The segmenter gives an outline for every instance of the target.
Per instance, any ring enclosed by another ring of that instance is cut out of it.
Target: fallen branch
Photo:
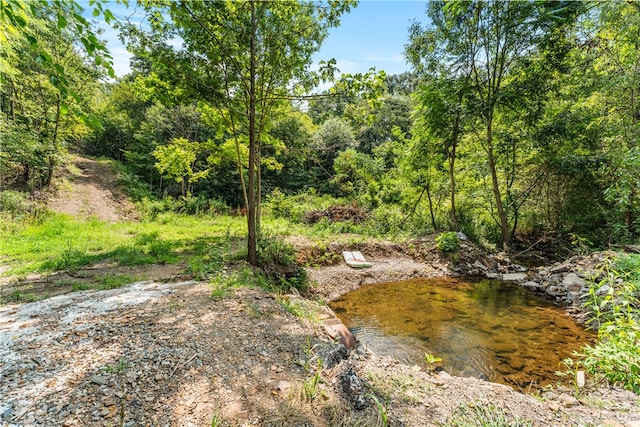
[[[194,355],[185,362],[181,364],[179,363],[175,368],[171,374],[167,379],[170,379],[176,373],[179,368],[185,366],[195,358],[198,354],[199,353],[195,353]]]

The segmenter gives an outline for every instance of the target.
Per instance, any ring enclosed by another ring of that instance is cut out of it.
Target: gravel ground
[[[391,425],[419,426],[452,424],[468,415],[485,411],[512,420],[529,420],[533,426],[640,426],[640,411],[636,395],[616,389],[582,391],[576,398],[567,391],[557,390],[535,398],[504,386],[475,379],[451,377],[444,373],[436,374],[360,351],[352,351],[349,359],[332,361],[319,350],[336,348],[319,324],[290,314],[279,300],[259,289],[238,289],[222,299],[211,299],[209,284],[193,282],[167,283],[142,282],[109,291],[86,291],[53,297],[39,302],[0,307],[0,425],[15,426],[210,426],[214,420],[221,425],[382,425],[383,413]],[[321,369],[315,370],[318,355],[327,361]],[[308,391],[314,377],[318,379],[312,397]],[[381,403],[380,410],[372,396]]]

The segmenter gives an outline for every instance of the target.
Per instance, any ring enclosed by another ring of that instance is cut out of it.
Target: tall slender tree
[[[356,4],[354,0],[340,0],[321,3],[310,1],[280,1],[268,2],[252,0],[233,2],[221,0],[204,2],[168,2],[149,0],[142,3],[153,17],[153,26],[157,36],[164,33],[164,43],[176,34],[183,40],[183,48],[179,50],[170,49],[164,44],[163,55],[155,58],[175,65],[178,56],[181,60],[179,67],[164,67],[187,91],[204,99],[223,114],[239,149],[241,140],[248,140],[249,152],[246,183],[242,182],[247,214],[248,235],[247,248],[247,261],[252,265],[258,265],[257,243],[260,231],[261,145],[274,112],[282,103],[296,95],[296,88],[309,84],[314,80],[309,70],[312,54],[319,49],[330,28],[339,24],[339,16]],[[240,178],[245,179],[241,161],[239,157]],[[171,20],[164,20],[165,14]]]

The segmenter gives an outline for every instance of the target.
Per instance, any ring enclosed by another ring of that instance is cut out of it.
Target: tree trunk
[[[491,175],[492,187],[499,219],[502,236],[502,244],[504,252],[508,251],[509,241],[509,231],[507,217],[502,203],[496,168],[495,161],[495,157],[493,152],[492,129],[492,119],[489,117],[487,124],[487,147],[488,161]]]
[[[61,99],[59,95],[57,98],[55,124],[53,138],[52,143],[52,147],[53,153],[49,155],[48,164],[48,168],[46,180],[46,187],[51,185],[55,167],[56,166],[55,157],[56,153],[57,155],[58,147],[57,141],[59,130],[59,126],[61,114]]]
[[[256,162],[257,158],[256,123],[256,89],[255,85],[256,77],[256,23],[255,2],[251,0],[251,28],[250,51],[250,82],[249,105],[249,152],[248,175],[248,195],[247,218],[248,229],[247,256],[247,262],[253,266],[258,266],[257,247],[256,220]]]
[[[450,203],[452,227],[456,231],[460,231],[456,211],[455,197],[456,191],[455,168],[455,164],[457,152],[457,146],[459,138],[461,122],[461,113],[459,108],[457,109],[455,118],[448,158],[449,162],[450,188]],[[458,106],[462,105],[463,97],[463,93],[461,90],[458,95]]]
[[[437,226],[434,211],[433,204],[431,196],[430,187],[430,179],[427,183],[426,190],[428,201],[431,220],[434,231],[438,230]]]

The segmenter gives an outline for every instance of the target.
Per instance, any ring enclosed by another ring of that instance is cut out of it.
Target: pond
[[[505,384],[524,391],[555,383],[560,379],[554,372],[565,369],[561,362],[584,345],[593,342],[597,336],[575,322],[562,308],[522,287],[505,282],[485,280],[477,282],[451,278],[439,278],[366,285],[330,303],[331,308],[367,349],[378,355],[388,355],[407,363],[425,366],[425,353],[442,358],[441,366],[450,374],[460,376],[471,376]]]

